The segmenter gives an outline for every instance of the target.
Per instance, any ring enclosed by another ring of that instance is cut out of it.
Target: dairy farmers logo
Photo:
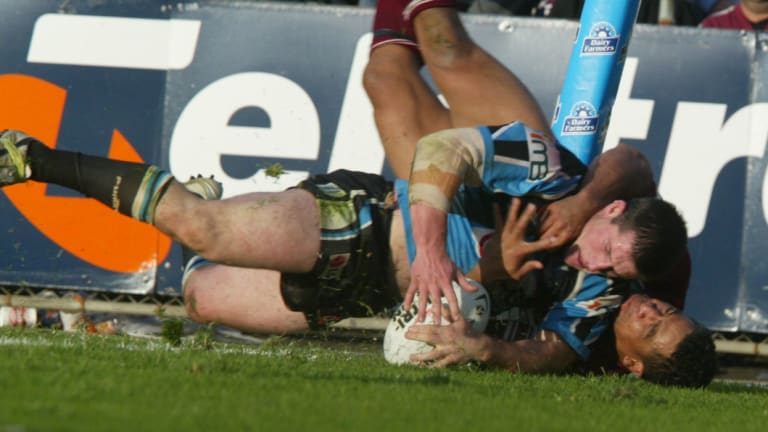
[[[588,36],[584,39],[581,51],[582,55],[613,55],[617,50],[620,37],[616,32],[615,28],[608,22],[599,22],[592,25]]]
[[[569,112],[570,114],[564,119],[562,133],[564,135],[581,135],[592,134],[597,131],[598,121],[599,117],[595,108],[591,103],[584,101],[575,103]]]

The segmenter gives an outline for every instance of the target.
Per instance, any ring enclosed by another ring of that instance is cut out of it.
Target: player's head
[[[657,198],[640,198],[627,201],[617,200],[609,204],[588,220],[579,236],[567,252],[565,262],[573,267],[614,277],[649,279],[656,278],[668,272],[684,253],[687,241],[687,234],[685,222],[672,204]]]
[[[636,295],[630,297],[622,306],[614,324],[617,351],[620,364],[639,377],[658,384],[688,387],[702,387],[708,385],[718,370],[716,353],[711,334],[707,329],[692,320],[668,303],[642,295]]]

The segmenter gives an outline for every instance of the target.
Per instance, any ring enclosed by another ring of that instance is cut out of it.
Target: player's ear
[[[627,206],[626,201],[622,200],[614,200],[602,209],[601,212],[605,216],[610,217],[608,218],[613,218],[622,214],[625,210]]]
[[[621,362],[622,366],[628,370],[633,374],[639,377],[642,377],[644,369],[644,365],[643,361],[630,355],[626,355],[621,358]]]

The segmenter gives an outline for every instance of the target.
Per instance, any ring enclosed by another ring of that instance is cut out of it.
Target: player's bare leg
[[[160,230],[196,252],[210,261],[230,265],[301,273],[311,270],[314,265],[320,246],[319,213],[314,196],[303,190],[293,189],[282,192],[266,192],[246,194],[219,201],[206,201],[187,191],[181,184],[173,182],[157,206],[154,223]]]
[[[373,106],[376,124],[389,163],[395,175],[399,178],[408,178],[413,154],[417,140],[425,135],[451,126],[450,119],[446,110],[420,75],[421,60],[412,50],[395,44],[389,44],[375,49],[372,53],[364,74],[364,85]]]
[[[210,264],[199,267],[186,278],[183,291],[186,309],[190,318],[199,322],[214,322],[246,331],[264,334],[277,334],[301,332],[310,329],[303,313],[292,311],[285,305],[280,290],[280,273],[275,271],[226,266],[219,264]]]
[[[72,152],[51,149],[41,142],[18,131],[3,131],[0,135],[0,186],[15,184],[29,180],[60,185],[80,192],[129,217],[155,226],[163,232],[211,261],[232,265],[300,273],[312,270],[320,247],[319,212],[315,199],[310,193],[298,189],[277,193],[256,193],[219,201],[209,201],[188,190],[169,173],[155,166],[115,160]]]
[[[182,292],[188,316],[195,321],[217,323],[247,331],[266,334],[271,333],[291,333],[301,331],[306,331],[309,327],[304,314],[289,310],[283,300],[280,287],[281,273],[273,270],[250,269],[219,264],[207,260],[186,247],[182,245],[182,256],[185,268],[182,279]],[[186,189],[207,200],[220,200],[223,192],[222,185],[214,179],[198,176],[184,183]]]
[[[402,11],[408,0],[379,0],[373,26],[374,34],[369,61],[363,75],[363,84],[374,108],[374,116],[385,151],[387,159],[395,175],[399,178],[408,178],[411,162],[417,140],[428,133],[450,127],[450,119],[446,110],[420,75],[422,61],[412,35],[408,34],[402,19]]]
[[[549,122],[538,104],[524,84],[508,69],[474,42],[467,33],[455,7],[425,7],[430,2],[423,2],[422,10],[411,16],[411,20],[422,56],[431,76],[448,103],[453,127],[502,124],[517,120],[551,135]]]

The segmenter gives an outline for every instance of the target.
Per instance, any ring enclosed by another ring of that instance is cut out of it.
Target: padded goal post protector
[[[610,113],[614,103],[634,24],[639,10],[640,0],[586,0],[580,19],[579,30],[573,47],[564,82],[556,107],[552,123],[553,132],[563,146],[567,148],[586,164],[601,152],[608,126]]]

